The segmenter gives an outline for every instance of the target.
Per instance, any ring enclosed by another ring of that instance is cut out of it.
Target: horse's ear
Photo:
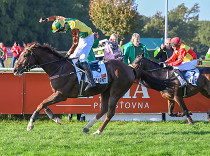
[[[34,42],[30,45],[31,50],[37,43],[35,42]]]
[[[142,58],[144,57],[144,53],[141,54],[137,57]]]

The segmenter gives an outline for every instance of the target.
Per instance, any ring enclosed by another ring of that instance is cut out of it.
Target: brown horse
[[[180,82],[179,81],[175,75],[172,67],[170,67],[162,68],[162,66],[150,60],[143,57],[143,55],[138,56],[132,64],[132,65],[137,71],[139,70],[143,70],[151,73],[153,76],[161,78],[167,78],[174,79],[174,84],[175,84],[173,89],[169,89],[162,91],[161,92],[162,97],[167,99],[168,101],[168,113],[170,116],[179,117],[179,114],[175,113],[173,113],[174,106],[176,101],[180,106],[181,106],[184,112],[184,115],[186,115],[188,120],[189,124],[193,124],[193,121],[187,108],[184,102],[183,97],[183,88],[179,87],[180,86]],[[200,75],[197,81],[197,86],[188,85],[187,89],[187,97],[190,97],[200,92],[203,95],[208,98],[210,98],[210,67],[207,67],[203,68],[199,68],[200,74]]]
[[[56,77],[58,78],[50,79],[51,86],[53,91],[53,94],[42,102],[38,106],[31,117],[28,125],[27,130],[32,130],[34,127],[33,123],[38,117],[40,111],[44,109],[49,118],[60,124],[61,120],[55,117],[51,110],[47,106],[63,101],[67,100],[67,98],[76,98],[79,94],[80,88],[75,70],[75,66],[72,64],[72,60],[67,59],[59,54],[53,48],[46,44],[42,45],[36,42],[34,42],[27,45],[23,44],[25,48],[18,60],[17,64],[15,66],[14,71],[14,75],[22,75],[23,72],[28,71],[33,68],[38,66],[43,68],[46,73],[51,77],[55,75],[60,75]],[[103,131],[105,127],[114,115],[116,106],[118,101],[128,90],[132,85],[135,79],[140,79],[145,82],[153,89],[160,91],[164,90],[169,84],[170,82],[166,80],[162,80],[154,77],[147,73],[143,71],[139,70],[138,74],[134,75],[133,69],[122,62],[114,60],[107,62],[105,64],[107,70],[108,80],[108,84],[97,84],[96,87],[82,93],[82,95],[86,97],[101,94],[101,110],[92,121],[90,121],[84,129],[83,132],[88,132],[90,127],[99,119],[106,113],[107,113],[105,121],[103,122],[101,126],[94,134],[99,134]],[[85,88],[87,86],[87,82],[83,87]]]

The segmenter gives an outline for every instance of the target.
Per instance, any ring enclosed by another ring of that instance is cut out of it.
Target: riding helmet
[[[171,39],[171,45],[174,46],[172,45],[179,46],[181,45],[181,41],[179,37],[175,37]]]
[[[52,25],[52,31],[53,33],[57,32],[62,29],[64,28],[64,26],[65,22],[63,20],[59,19],[58,19],[54,21]]]

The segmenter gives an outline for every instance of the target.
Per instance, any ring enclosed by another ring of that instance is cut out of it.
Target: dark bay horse
[[[180,83],[176,76],[175,75],[172,67],[170,67],[162,68],[162,66],[150,60],[143,57],[143,55],[138,56],[132,64],[135,70],[143,70],[151,73],[153,76],[161,78],[167,78],[174,79],[174,84],[175,84],[173,89],[167,89],[161,92],[162,97],[168,100],[168,115],[176,117],[180,116],[176,113],[173,113],[174,106],[176,101],[180,106],[181,106],[184,112],[184,115],[186,115],[188,120],[189,124],[193,124],[193,121],[185,104],[183,98],[183,88],[180,88]],[[203,68],[199,68],[200,74],[200,75],[197,81],[197,86],[188,85],[187,89],[187,97],[190,97],[200,92],[203,95],[208,98],[210,98],[210,67],[207,67]]]
[[[44,71],[51,77],[58,75],[57,78],[50,79],[51,86],[53,91],[52,95],[39,104],[37,108],[34,112],[31,117],[28,125],[26,130],[31,130],[35,127],[33,123],[37,119],[40,111],[44,109],[49,118],[60,124],[61,120],[55,117],[54,113],[47,107],[58,102],[67,100],[67,98],[78,98],[80,88],[75,70],[75,66],[72,64],[72,60],[67,59],[56,52],[57,51],[47,44],[41,45],[36,42],[24,45],[25,48],[23,52],[22,52],[14,69],[14,75],[22,75],[26,71],[38,66],[43,68]],[[93,120],[89,122],[83,130],[83,132],[88,132],[90,127],[107,112],[106,117],[100,128],[93,134],[100,134],[104,129],[115,113],[115,109],[118,101],[128,90],[136,79],[140,79],[145,82],[153,89],[160,91],[164,90],[168,86],[170,82],[166,80],[159,79],[154,77],[146,72],[139,70],[139,72],[135,75],[132,68],[119,61],[113,60],[105,63],[107,71],[108,79],[108,83],[103,85],[99,84],[95,87],[87,91],[84,91],[82,95],[86,97],[101,94],[101,107],[100,111]],[[86,87],[87,83],[83,86]]]

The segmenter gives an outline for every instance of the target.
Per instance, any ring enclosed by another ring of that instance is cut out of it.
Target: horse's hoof
[[[194,124],[193,120],[192,122],[189,122],[189,125],[194,125]]]
[[[29,131],[33,129],[34,127],[34,125],[29,126],[27,127],[27,131]]]
[[[98,135],[102,134],[102,131],[101,133],[98,129],[95,133],[92,134],[94,135]]]
[[[56,118],[55,122],[60,125],[61,125],[61,119],[60,118]]]
[[[84,128],[82,132],[85,133],[89,132],[89,128]]]

